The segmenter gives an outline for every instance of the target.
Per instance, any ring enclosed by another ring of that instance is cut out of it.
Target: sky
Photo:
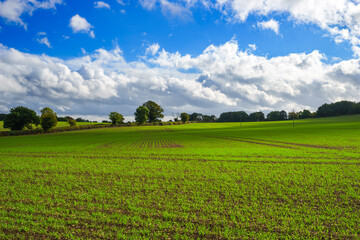
[[[183,112],[197,112],[218,116],[225,111],[268,112],[273,110],[298,111],[305,109],[315,111],[321,104],[345,100],[360,102],[360,0],[138,0],[106,0],[102,1],[82,0],[0,0],[0,112],[7,113],[12,107],[25,106],[38,112],[45,107],[50,107],[60,116],[84,117],[90,120],[105,120],[110,112],[115,111],[124,115],[126,121],[133,120],[133,114],[138,106],[149,100],[154,101],[165,109],[166,120]]]

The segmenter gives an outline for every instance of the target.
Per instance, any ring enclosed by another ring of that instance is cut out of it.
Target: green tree
[[[46,107],[41,110],[41,125],[44,130],[47,131],[56,126],[57,124],[57,118],[56,113],[50,108]]]
[[[287,112],[283,110],[281,111],[280,112],[280,120],[287,120],[288,119]]]
[[[0,121],[4,121],[7,114],[0,114]]]
[[[187,123],[189,119],[189,115],[186,113],[184,112],[180,114],[181,121],[184,123]]]
[[[310,118],[312,117],[312,114],[309,110],[305,109],[299,114],[300,116],[299,117],[303,119]]]
[[[255,113],[251,113],[249,116],[249,121],[255,122],[260,121],[264,121],[265,119],[264,113],[260,112],[253,112]]]
[[[149,111],[148,118],[149,122],[152,122],[161,121],[159,120],[165,116],[162,114],[164,111],[158,104],[152,101],[149,101],[143,104],[143,106],[147,108]]]
[[[133,114],[135,114],[135,118],[136,122],[140,125],[140,124],[144,124],[147,121],[149,113],[150,112],[148,108],[144,106],[140,106],[135,110],[137,111]]]
[[[77,127],[77,122],[72,117],[68,116],[67,116],[64,118],[68,121],[67,122],[70,126],[71,127]]]
[[[3,127],[5,128],[9,128],[12,130],[22,130],[26,125],[30,124],[34,124],[38,125],[40,122],[40,120],[35,111],[32,110],[22,106],[17,106],[19,107],[12,108],[10,109],[10,113],[5,116]]]
[[[113,125],[115,125],[123,123],[124,119],[123,115],[120,114],[116,112],[111,112],[109,115],[109,119],[110,119]]]

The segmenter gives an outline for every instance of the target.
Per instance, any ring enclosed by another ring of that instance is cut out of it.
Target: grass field
[[[84,122],[77,122],[77,124],[78,126],[85,125],[102,124],[100,123]],[[69,124],[66,122],[58,122],[56,126],[57,127],[69,127]],[[0,121],[0,131],[10,131],[10,129],[8,128],[3,128],[3,121]],[[34,129],[37,128],[34,124],[33,127]],[[41,128],[40,124],[39,126],[38,124],[38,128]]]
[[[321,238],[360,239],[360,119],[358,115],[297,121],[294,128],[291,121],[281,122],[243,123],[224,123],[192,124],[175,126],[131,127],[100,129],[52,134],[0,138],[0,239],[82,238],[133,239],[192,239],[196,238],[213,239],[288,239]]]

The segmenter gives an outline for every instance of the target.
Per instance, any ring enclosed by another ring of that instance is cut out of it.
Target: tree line
[[[284,110],[278,111],[271,111],[266,115],[262,112],[255,112],[248,114],[244,111],[225,112],[220,114],[219,119],[214,115],[206,115],[194,112],[195,113],[189,114],[184,112],[174,119],[175,122],[180,121],[186,124],[188,121],[199,122],[246,122],[269,121],[278,121],[292,119],[302,119],[318,117],[325,117],[345,115],[356,114],[360,114],[360,101],[359,103],[348,101],[341,101],[333,103],[321,105],[315,113],[307,109],[297,112],[292,112],[288,113]],[[57,114],[50,108],[46,107],[41,110],[41,115],[38,117],[35,111],[22,106],[18,106],[10,109],[10,113],[6,114],[0,114],[0,121],[4,121],[3,127],[13,130],[32,129],[32,125],[35,124],[36,126],[41,125],[44,131],[48,131],[56,126],[58,121],[65,121],[72,127],[77,127],[77,122],[91,122],[88,120],[80,118],[74,119],[70,116],[62,117],[57,117]],[[140,125],[147,123],[160,123],[163,116],[164,109],[159,105],[152,101],[147,101],[137,108],[134,114],[136,123]],[[109,115],[110,122],[105,120],[102,122],[108,122],[114,125],[119,125],[124,123],[124,116],[117,112],[111,112]]]

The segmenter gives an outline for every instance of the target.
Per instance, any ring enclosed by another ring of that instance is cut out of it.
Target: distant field
[[[130,127],[88,130],[75,132],[13,137],[0,137],[0,239],[82,238],[131,239],[195,239],[298,239],[311,238],[360,239],[360,115],[342,117],[313,119],[296,121],[294,128],[291,121],[281,122],[238,123],[189,124],[176,126]]]
[[[58,122],[56,127],[66,127],[70,125],[66,122]],[[79,122],[76,124],[81,125],[86,125],[101,124],[101,123],[84,122],[83,122]],[[8,131],[11,130],[7,128],[3,128],[3,121],[0,121],[0,131]],[[33,127],[33,128],[37,128],[34,124]],[[40,124],[39,126],[38,124],[38,128],[41,128]]]

